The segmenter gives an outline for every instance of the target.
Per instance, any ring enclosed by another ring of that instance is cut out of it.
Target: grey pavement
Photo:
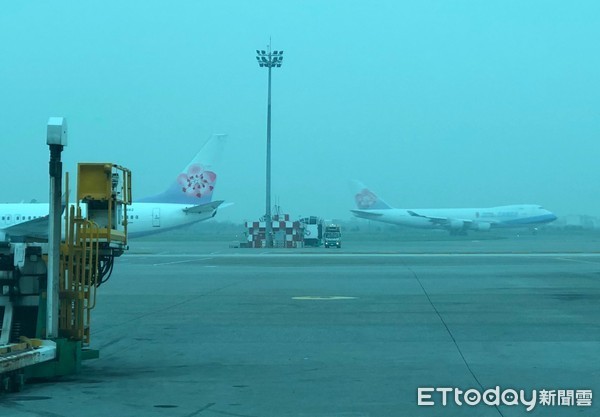
[[[600,259],[594,239],[529,236],[523,239],[393,242],[346,242],[343,249],[230,249],[225,242],[178,242],[132,241],[130,253],[118,260],[111,280],[99,289],[98,306],[93,313],[92,347],[101,349],[101,359],[86,362],[81,375],[28,385],[22,393],[0,396],[0,416],[314,416],[600,416]],[[532,390],[593,390],[593,406],[537,406],[529,413],[524,406],[442,405],[439,393],[433,395],[436,406],[417,406],[418,387],[450,387],[483,390],[494,387],[524,389],[529,399]]]

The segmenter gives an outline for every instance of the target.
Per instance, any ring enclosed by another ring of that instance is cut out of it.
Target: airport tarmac
[[[600,416],[600,245],[594,237],[527,236],[520,238],[381,242],[345,241],[343,249],[230,249],[226,242],[131,241],[131,251],[118,260],[111,280],[100,288],[92,322],[92,347],[100,349],[101,359],[86,362],[82,375],[27,385],[22,393],[0,396],[0,416],[267,416],[346,417],[369,416]],[[533,390],[593,391],[592,405],[536,406],[528,413],[525,405],[455,405],[453,397],[444,408],[439,392],[431,396],[436,405],[417,406],[417,388],[433,387],[483,390],[495,388],[524,390],[529,400]]]

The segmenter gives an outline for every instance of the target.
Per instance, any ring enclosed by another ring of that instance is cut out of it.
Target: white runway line
[[[198,261],[209,260],[214,259],[211,257],[207,257],[209,258],[200,258],[190,259],[179,261],[166,262],[162,263],[156,263],[152,265],[154,266],[170,265],[175,264],[186,263]]]
[[[589,261],[576,259],[570,259],[562,257],[556,257],[557,260],[567,261],[571,262],[582,263],[598,265],[600,266],[600,262]]]

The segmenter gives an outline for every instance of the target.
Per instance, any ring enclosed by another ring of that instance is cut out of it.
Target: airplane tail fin
[[[207,204],[211,202],[218,175],[215,169],[214,164],[220,157],[224,148],[226,135],[222,134],[215,134],[208,140],[198,153],[187,166],[183,169],[166,190],[158,194],[138,200],[139,202],[166,203],[197,205]]]
[[[355,188],[355,201],[357,208],[361,210],[382,209],[389,209],[393,208],[367,188],[362,182],[355,180],[353,181]]]

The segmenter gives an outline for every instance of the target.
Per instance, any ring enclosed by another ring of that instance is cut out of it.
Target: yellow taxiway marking
[[[298,296],[296,297],[292,297],[292,299],[297,300],[317,300],[321,301],[336,300],[348,300],[355,299],[358,297],[340,296]]]

